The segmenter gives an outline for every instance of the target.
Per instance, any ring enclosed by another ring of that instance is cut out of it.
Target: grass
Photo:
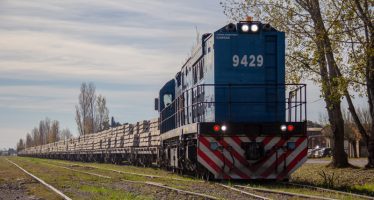
[[[374,169],[367,169],[355,167],[341,168],[333,168],[329,167],[325,164],[305,164],[293,173],[291,177],[291,181],[324,187],[328,186],[333,189],[344,190],[349,192],[353,192],[360,193],[368,195],[374,195]]]
[[[22,186],[20,187],[25,189],[27,195],[41,197],[39,198],[46,199],[62,199],[58,195],[51,191],[28,175],[4,159],[6,158],[10,159],[10,157],[6,157],[0,156],[0,185],[20,185]]]
[[[109,164],[99,164],[75,162],[44,159],[20,157],[14,157],[12,160],[32,173],[36,175],[55,187],[73,199],[150,199],[163,197],[173,199],[179,196],[175,193],[171,193],[167,190],[147,186],[143,184],[131,183],[127,183],[126,180],[143,182],[148,181],[152,181],[162,183],[169,186],[181,189],[186,189],[188,186],[193,184],[193,181],[182,181],[164,178],[165,177],[171,177],[169,172],[154,169],[129,166],[120,166]],[[162,176],[162,178],[152,178],[128,174],[122,174],[108,170],[108,169],[112,169],[120,171],[155,175]],[[109,179],[103,178],[87,174],[80,172],[88,172],[112,177]],[[67,169],[61,168],[61,166],[74,169],[79,171],[72,171]],[[177,175],[172,175],[172,177],[185,178]],[[89,166],[99,167],[100,169]]]
[[[193,191],[198,191],[202,188],[208,189],[216,187],[213,183],[198,183],[199,179],[188,178],[159,169],[130,166],[122,166],[110,164],[87,163],[33,158],[14,158],[16,162],[39,175],[42,178],[56,187],[61,189],[69,196],[76,199],[147,199],[161,197],[154,188],[139,184],[124,187],[123,180],[140,181],[152,181],[164,184],[171,187]],[[374,170],[369,170],[358,168],[332,169],[327,167],[323,164],[305,164],[293,174],[291,180],[295,182],[311,184],[311,185],[324,186],[325,182],[324,178],[320,175],[322,171],[329,177],[333,177],[333,188],[343,190],[372,195],[374,190]],[[275,189],[296,193],[306,194],[319,196],[322,192],[309,189],[296,187],[292,187],[279,184],[249,184],[253,187]],[[81,171],[90,172],[108,176],[112,179],[106,179],[64,169],[57,166],[63,166]],[[120,174],[116,172],[110,171],[110,169],[126,172],[162,176],[162,178],[152,178],[128,174]],[[349,196],[326,192],[324,196],[338,199],[351,200],[355,198]],[[184,181],[169,179],[171,177],[189,180],[190,181]],[[232,185],[236,183],[228,181],[228,185]],[[59,173],[58,177],[52,176]]]
[[[80,190],[85,191],[91,194],[91,198],[93,199],[97,199],[99,200],[103,198],[101,197],[104,197],[108,199],[119,200],[144,200],[151,199],[153,198],[142,196],[138,196],[132,193],[127,192],[113,189],[105,187],[99,187],[89,186],[85,185],[80,187]]]
[[[341,194],[339,194],[328,192],[324,192],[322,193],[319,191],[314,190],[306,188],[302,188],[300,187],[287,185],[269,182],[264,182],[260,183],[256,182],[250,182],[250,183],[246,185],[248,186],[261,189],[269,189],[279,191],[288,192],[292,193],[309,195],[316,196],[321,196],[329,198],[345,200],[358,200],[358,198]],[[271,197],[272,198],[276,199],[276,195]]]

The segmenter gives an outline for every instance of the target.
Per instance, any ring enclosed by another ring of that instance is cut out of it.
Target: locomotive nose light
[[[288,125],[287,128],[288,131],[291,132],[296,128],[292,125]]]
[[[251,27],[251,31],[253,32],[257,32],[259,30],[259,26],[256,24],[252,24]]]
[[[221,130],[221,127],[218,125],[214,125],[213,128],[214,131],[217,132]]]
[[[222,131],[226,131],[227,130],[227,126],[226,125],[222,125],[221,128]]]
[[[249,30],[249,26],[246,24],[245,24],[241,26],[241,30],[244,32],[248,32]]]
[[[287,130],[287,126],[285,125],[281,125],[280,129],[281,129],[282,132],[285,132]]]

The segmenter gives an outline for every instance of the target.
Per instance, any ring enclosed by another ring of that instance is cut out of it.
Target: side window
[[[201,62],[200,60],[199,68],[200,80],[203,79],[204,75],[204,58],[202,58]]]
[[[176,77],[177,86],[179,87],[181,84],[181,73],[179,72]],[[182,76],[183,76],[183,75],[182,74]],[[182,78],[183,80],[183,77]]]
[[[193,65],[193,81],[195,85],[197,82],[197,71],[198,65],[197,63],[194,67]]]
[[[172,94],[164,94],[163,97],[164,106],[165,108],[171,104],[172,102]]]

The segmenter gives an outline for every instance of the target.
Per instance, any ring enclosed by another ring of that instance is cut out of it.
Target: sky
[[[93,82],[96,86],[96,92],[106,97],[110,115],[120,122],[132,122],[157,117],[157,112],[153,110],[153,102],[163,84],[172,78],[186,59],[196,39],[196,29],[201,33],[212,32],[223,26],[229,21],[217,0],[192,0],[186,1],[178,0],[89,0],[0,0],[0,148],[14,147],[19,138],[24,138],[26,134],[43,119],[48,118],[60,121],[60,129],[69,128],[76,136],[77,132],[75,120],[75,106],[78,102],[79,89],[82,82]],[[318,101],[319,95],[318,88],[313,84],[308,84],[308,102],[315,102],[308,106],[308,119],[317,120],[324,107],[323,101]]]

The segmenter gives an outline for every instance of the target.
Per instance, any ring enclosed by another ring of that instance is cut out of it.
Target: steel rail
[[[72,200],[71,198],[67,196],[63,193],[54,187],[47,183],[43,180],[41,179],[29,172],[24,169],[17,164],[11,161],[6,158],[5,160],[6,160],[10,163],[14,165],[25,173],[27,174],[42,184],[46,187],[54,192],[63,198],[63,199],[68,200]]]
[[[135,181],[125,180],[121,179],[121,181],[132,183],[144,184],[158,187],[175,191],[179,193],[192,195],[214,200],[218,200],[219,198],[212,196],[200,193],[198,193],[186,190],[179,189],[161,184],[162,183],[153,182]],[[100,175],[100,174],[93,173],[87,172],[82,171],[73,169],[66,167],[61,166],[48,163],[46,163],[46,164],[59,167],[77,172],[83,173],[91,175],[100,177],[105,178],[111,179],[112,177]]]
[[[50,165],[57,167],[64,168],[62,169],[67,169],[73,171],[86,174],[100,177],[102,178],[111,179],[112,177],[107,176],[94,173],[88,172],[83,171],[70,168],[62,166],[49,163],[45,163],[45,164]]]
[[[219,198],[213,196],[200,193],[193,192],[185,190],[175,188],[167,186],[164,185],[159,183],[153,182],[143,182],[143,183],[154,186],[167,189],[175,191],[179,193],[186,194],[188,194],[202,197],[215,200],[218,200]]]
[[[266,200],[271,200],[270,198],[258,195],[245,191],[238,189],[234,187],[233,187],[223,184],[216,183],[219,185],[223,187],[227,188],[231,190],[236,191],[249,196],[253,197],[257,199]]]
[[[372,197],[364,195],[352,193],[336,190],[323,188],[321,187],[314,186],[301,184],[299,183],[283,183],[283,184],[296,186],[300,187],[309,188],[316,190],[318,190],[328,192],[340,194],[348,195],[361,198],[372,200],[374,200],[374,197]]]
[[[270,189],[257,188],[246,186],[239,185],[235,185],[235,187],[245,188],[248,189],[256,191],[272,193],[286,195],[296,197],[300,197],[312,199],[330,200],[336,200],[336,199],[325,197],[310,195],[301,194],[288,192],[281,191]]]
[[[153,178],[169,179],[183,181],[203,182],[205,181],[195,180],[188,180],[179,178],[165,177],[157,175],[146,174],[142,173],[127,172],[113,169],[110,169],[102,168],[90,165],[86,165],[74,164],[75,165],[83,167],[87,166],[96,169],[111,171],[118,173],[124,174],[128,174],[133,175],[146,177]],[[57,162],[66,165],[68,165],[68,163],[61,162]]]

